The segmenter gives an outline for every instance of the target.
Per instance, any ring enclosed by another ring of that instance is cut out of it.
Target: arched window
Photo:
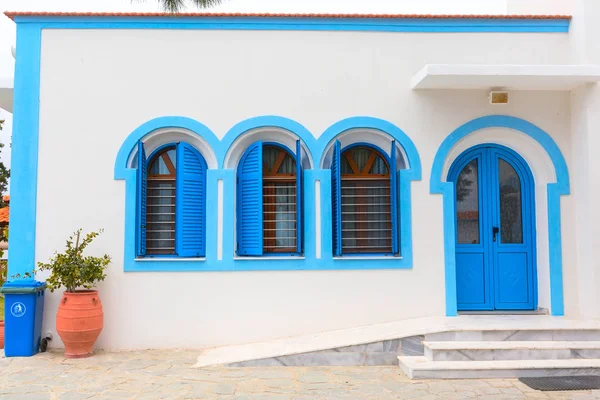
[[[342,150],[340,143],[335,142],[332,165],[333,237],[334,256],[344,255],[381,254],[398,255],[399,251],[397,230],[396,167],[395,142],[392,142],[392,155],[389,156],[375,146],[367,144],[353,144]]]
[[[176,147],[170,147],[162,150],[153,156],[149,161],[148,165],[147,202],[146,239],[146,253],[150,255],[153,254],[175,254],[175,226],[176,196]]]
[[[263,147],[263,224],[264,228],[263,247],[264,253],[296,253],[297,230],[296,211],[297,206],[296,181],[296,162],[292,154],[280,146],[269,145]]]
[[[237,254],[241,256],[284,255],[298,255],[302,253],[302,161],[303,150],[298,140],[295,154],[281,144],[256,142],[247,149],[240,161],[237,172]]]
[[[159,147],[147,160],[143,144],[139,141],[138,148],[138,206],[137,221],[138,229],[137,256],[164,256],[197,257],[205,256],[206,183],[207,164],[201,154],[191,145],[182,142]]]

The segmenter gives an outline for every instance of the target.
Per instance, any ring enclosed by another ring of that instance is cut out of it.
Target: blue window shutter
[[[259,141],[248,148],[242,157],[237,169],[237,235],[238,255],[247,256],[259,256],[263,254],[263,181],[262,177],[263,169],[263,157],[262,142]]]
[[[207,165],[201,154],[189,144],[181,142],[177,145],[176,168],[176,226],[175,245],[177,255],[181,257],[205,257],[206,235],[206,183]]]
[[[332,226],[333,230],[332,234],[333,242],[333,256],[341,256],[342,252],[342,232],[341,209],[341,169],[340,165],[341,159],[341,142],[335,141],[333,149],[333,154],[331,168],[332,207]]]
[[[303,245],[302,241],[304,224],[303,221],[303,179],[302,156],[303,149],[299,140],[297,140],[296,143],[296,203],[297,201],[296,210],[296,248],[297,253],[301,254]]]
[[[138,143],[137,160],[137,198],[136,233],[137,237],[136,246],[136,252],[137,256],[144,256],[146,253],[146,223],[147,201],[146,195],[147,191],[147,162],[143,144],[140,140]]]
[[[396,159],[396,142],[392,141],[391,147],[390,168],[390,192],[391,202],[390,200],[391,208],[392,230],[392,252],[395,256],[399,254],[399,235],[397,197],[397,182]]]

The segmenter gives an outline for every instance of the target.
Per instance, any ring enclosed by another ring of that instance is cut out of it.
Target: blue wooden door
[[[535,242],[534,182],[532,175],[525,161],[510,149],[496,145],[479,145],[465,152],[455,161],[450,170],[449,178],[455,185],[457,301],[459,310],[531,310],[537,307],[536,261]]]

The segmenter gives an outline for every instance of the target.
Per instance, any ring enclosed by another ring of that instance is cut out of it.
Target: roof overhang
[[[439,89],[488,90],[492,89],[515,90],[536,90],[569,91],[586,84],[600,82],[600,65],[481,65],[459,64],[429,64],[422,68],[411,80],[411,89]]]
[[[11,113],[13,112],[13,81],[8,79],[0,79],[0,108],[1,108]]]
[[[571,20],[572,15],[548,14],[382,14],[338,13],[244,13],[236,12],[232,13],[214,12],[186,12],[178,13],[156,12],[53,12],[25,11],[7,11],[3,14],[13,20],[20,17],[148,17],[152,18],[159,17],[166,17],[172,20],[180,18],[201,18],[205,17],[212,18],[230,18],[234,17],[249,18],[280,18],[303,19],[330,19],[334,18],[349,19],[454,19],[481,20],[489,19],[504,20]]]

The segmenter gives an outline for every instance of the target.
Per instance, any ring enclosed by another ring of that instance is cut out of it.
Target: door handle
[[[499,232],[499,227],[493,227],[493,242],[496,242],[496,239]]]

